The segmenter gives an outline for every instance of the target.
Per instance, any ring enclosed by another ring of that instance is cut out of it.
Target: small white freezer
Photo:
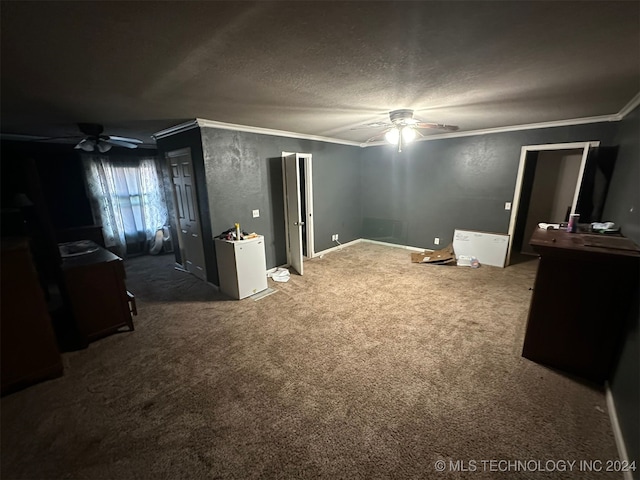
[[[254,238],[236,241],[217,239],[215,241],[220,290],[234,299],[242,299],[268,289],[267,281],[264,237],[260,235]]]

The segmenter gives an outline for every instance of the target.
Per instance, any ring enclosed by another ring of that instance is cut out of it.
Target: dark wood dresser
[[[112,333],[125,326],[134,331],[132,316],[136,314],[134,297],[127,290],[125,283],[125,269],[121,258],[91,241],[69,243],[60,245],[63,276],[73,315],[78,329],[88,340],[92,341]]]
[[[3,239],[1,251],[0,308],[1,342],[1,393],[6,394],[40,381],[61,376],[63,372],[63,366],[43,291],[33,262],[28,239]]]
[[[640,273],[640,248],[629,239],[621,236],[601,235],[585,233],[568,233],[562,230],[547,230],[537,229],[529,242],[541,256],[534,287],[522,355],[536,362],[560,369],[593,381],[601,383],[608,379],[614,364],[634,295],[637,290]]]

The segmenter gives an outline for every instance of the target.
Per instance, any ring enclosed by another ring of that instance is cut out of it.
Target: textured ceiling
[[[78,133],[76,121],[104,123],[108,134],[138,136],[150,143],[150,133],[196,118],[310,134],[361,142],[376,133],[376,129],[351,129],[360,125],[388,119],[387,111],[399,108],[413,108],[420,120],[458,125],[462,131],[616,114],[640,91],[640,4],[636,1],[525,2],[244,2],[1,2],[2,133],[52,136]]]

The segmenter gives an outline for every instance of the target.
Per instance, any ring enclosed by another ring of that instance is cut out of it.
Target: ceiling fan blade
[[[372,123],[366,124],[349,129],[351,130],[357,130],[375,128],[384,128],[393,126],[389,123],[387,122],[376,122]]]
[[[137,144],[126,141],[116,140],[112,137],[102,141],[117,146],[133,149],[137,148]]]
[[[436,129],[452,131],[458,131],[460,127],[453,125],[441,124],[435,123],[431,123],[419,122],[414,125],[414,127],[418,128],[429,129]]]
[[[370,143],[374,141],[383,139],[386,133],[391,130],[391,128],[387,128],[387,129],[366,140],[364,143]]]
[[[138,139],[125,137],[108,135],[110,136],[107,136],[106,140],[113,140],[126,142],[131,143],[140,144],[144,143],[142,141]]]

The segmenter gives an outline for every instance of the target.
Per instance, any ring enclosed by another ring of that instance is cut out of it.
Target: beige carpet
[[[602,392],[525,359],[520,354],[537,260],[502,269],[491,267],[472,268],[411,264],[407,250],[361,243],[306,262],[304,277],[293,275],[287,284],[268,283],[278,292],[259,300],[229,301],[211,287],[174,268],[172,256],[134,258],[127,262],[128,284],[139,300],[135,331],[113,335],[90,345],[87,350],[64,354],[65,376],[2,398],[2,478],[63,479],[295,478],[352,479],[494,479],[620,479],[619,473],[484,472],[482,460],[606,460],[618,458]],[[476,462],[476,472],[451,472],[450,463],[455,461]],[[435,472],[437,460],[447,461],[445,473]]]

